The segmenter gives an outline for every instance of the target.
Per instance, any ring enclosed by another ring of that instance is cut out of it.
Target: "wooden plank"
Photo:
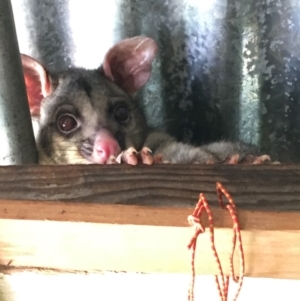
[[[66,270],[80,270],[84,271],[107,270],[152,273],[188,273],[190,269],[190,254],[187,249],[187,245],[193,233],[193,229],[188,226],[187,216],[192,213],[193,208],[173,208],[126,205],[86,204],[62,202],[40,201],[9,201],[1,200],[0,205],[0,264],[20,267],[39,267]],[[289,278],[300,279],[300,212],[282,212],[276,213],[245,210],[239,210],[246,263],[246,275],[254,277]],[[221,260],[225,265],[225,271],[229,272],[228,255],[231,247],[232,225],[227,212],[216,207],[213,211],[216,229],[216,244]],[[216,272],[216,268],[210,248],[208,233],[204,233],[199,238],[196,265],[198,274],[212,274]]]
[[[133,204],[157,206],[177,206],[185,207],[193,205],[200,192],[204,192],[209,199],[216,201],[215,185],[216,181],[220,181],[234,197],[239,208],[271,211],[276,210],[300,210],[300,165],[273,165],[251,166],[239,165],[235,166],[215,165],[156,165],[152,166],[104,165],[74,165],[72,166],[12,166],[0,168],[0,199],[37,200],[54,200],[80,202],[90,202],[104,204]]]
[[[194,207],[190,206],[186,208],[180,207],[159,207],[128,205],[115,205],[88,203],[80,203],[41,201],[0,200],[0,219],[34,220],[67,221],[127,225],[138,225],[176,227],[188,227],[187,216],[192,214]],[[300,212],[274,212],[243,210],[238,209],[238,213],[241,229],[251,231],[260,230],[271,231],[289,231],[300,230]],[[232,222],[228,212],[218,207],[213,209],[214,223],[217,228],[232,228]],[[204,224],[208,226],[207,220],[204,215]],[[210,205],[215,205],[209,198],[208,200]],[[196,205],[197,199],[193,201]]]
[[[216,181],[221,181],[233,196],[239,210],[246,261],[246,275],[257,277],[291,278],[300,279],[300,211],[300,188],[298,184],[300,179],[300,166],[222,166],[178,165],[136,166],[105,166],[17,166],[0,168],[0,264],[21,267],[38,267],[58,269],[90,271],[101,270],[118,270],[141,272],[188,273],[190,260],[186,247],[193,230],[187,225],[187,216],[191,214],[200,192],[204,192],[212,206],[217,207],[215,188]],[[217,247],[227,272],[229,268],[227,259],[231,240],[231,222],[227,213],[218,208],[214,208]],[[216,269],[209,245],[208,233],[204,233],[200,238],[198,254],[200,259],[196,261],[198,274],[214,274]],[[263,209],[267,211],[250,210],[246,208]]]
[[[118,271],[152,273],[190,273],[190,253],[186,248],[193,232],[190,227],[175,227],[99,224],[94,223],[15,220],[3,219],[0,223],[0,263],[4,270],[5,266],[51,268],[60,270],[99,271]],[[282,230],[276,231],[261,230],[251,231],[243,230],[242,235],[246,265],[246,276],[256,277],[300,279],[300,263],[299,259],[300,249],[300,230],[286,231]],[[196,259],[196,270],[198,275],[213,274],[217,272],[216,265],[210,248],[209,237],[207,232],[199,237]],[[217,228],[216,233],[216,245],[225,273],[229,273],[229,262],[228,258],[231,245],[232,231],[227,228]],[[235,257],[235,267],[238,272],[238,261]]]

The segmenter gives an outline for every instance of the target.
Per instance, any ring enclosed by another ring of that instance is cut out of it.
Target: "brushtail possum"
[[[57,72],[50,73],[42,64],[27,55],[21,54],[24,75],[30,109],[35,132],[40,164],[105,164],[125,162],[134,165],[139,163],[150,164],[154,162],[185,163],[238,163],[242,162],[259,163],[269,160],[268,156],[262,156],[252,147],[242,143],[218,142],[198,147],[178,142],[172,137],[167,134],[149,128],[144,114],[140,106],[131,96],[146,84],[151,74],[151,67],[158,50],[157,44],[153,39],[143,36],[138,36],[132,38],[124,39],[109,49],[104,59],[102,66],[94,70],[88,70],[81,68],[71,68]]]

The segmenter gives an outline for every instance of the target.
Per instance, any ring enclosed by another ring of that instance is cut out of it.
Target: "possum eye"
[[[115,117],[116,121],[121,122],[126,122],[128,120],[129,116],[129,114],[127,108],[124,106],[121,105],[117,106],[114,110],[114,119]]]
[[[61,115],[58,119],[58,122],[57,122],[59,130],[64,133],[69,133],[77,128],[78,124],[76,119],[73,115],[67,114],[63,114],[65,115]]]

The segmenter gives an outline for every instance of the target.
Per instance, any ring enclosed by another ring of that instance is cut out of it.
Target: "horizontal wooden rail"
[[[239,208],[256,210],[281,211],[300,210],[300,165],[227,166],[223,165],[162,165],[150,166],[106,165],[75,165],[71,166],[20,166],[0,167],[0,199],[13,200],[41,200],[90,202],[102,204],[114,204],[187,207],[194,206],[200,192],[205,193],[208,198],[216,203],[215,183],[220,180],[234,197]]]
[[[190,273],[190,256],[187,245],[193,233],[187,222],[188,215],[192,213],[200,192],[204,192],[213,210],[216,230],[216,245],[225,270],[229,272],[228,255],[231,247],[232,223],[227,211],[219,209],[215,189],[215,182],[219,180],[232,195],[237,205],[241,228],[246,261],[246,275],[257,277],[288,278],[300,279],[300,184],[300,166],[237,166],[165,165],[132,167],[124,166],[18,166],[0,168],[0,262],[3,270],[13,267],[24,268],[48,268],[62,270],[94,271],[107,270],[143,272]],[[197,274],[213,274],[217,271],[210,248],[208,233],[199,236],[196,264]],[[238,271],[238,262],[236,258],[235,264]]]

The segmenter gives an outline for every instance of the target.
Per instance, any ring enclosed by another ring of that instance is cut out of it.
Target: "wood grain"
[[[186,227],[147,226],[70,222],[13,220],[0,220],[0,263],[5,271],[5,266],[31,268],[29,267],[48,268],[71,271],[119,271],[146,273],[190,273],[190,265],[191,255],[187,248],[189,242],[193,234],[193,229]],[[259,230],[252,231],[242,230],[242,236],[246,266],[246,276],[256,277],[300,279],[300,234],[300,230],[286,231],[281,230],[277,231]],[[210,247],[208,231],[199,236],[196,257],[196,271],[198,275],[215,274],[217,269]],[[218,253],[225,273],[229,273],[229,252],[231,248],[232,230],[227,228],[215,230],[215,241]],[[238,272],[238,259],[235,257],[235,267]]]
[[[186,248],[193,231],[187,224],[187,216],[192,213],[200,192],[204,192],[213,210],[216,229],[216,245],[225,271],[229,273],[228,254],[231,247],[232,224],[227,212],[218,207],[215,185],[219,180],[232,195],[237,205],[241,228],[246,261],[246,275],[254,277],[289,278],[300,279],[300,184],[300,165],[231,166],[171,165],[143,166],[77,166],[13,166],[0,168],[0,265],[24,268],[49,268],[62,270],[99,271],[108,270],[153,273],[190,273],[190,255]],[[198,274],[216,274],[216,268],[210,248],[208,233],[204,233],[200,239],[196,262]]]
[[[193,207],[188,208],[140,206],[134,205],[117,205],[71,202],[0,200],[0,262],[3,270],[15,268],[49,268],[65,271],[120,271],[154,273],[189,273],[190,255],[187,249],[187,245],[193,233],[193,229],[188,225],[187,218],[193,211]],[[300,212],[270,212],[247,210],[239,210],[238,214],[241,226],[243,243],[246,261],[246,276],[262,277],[300,279],[300,261],[298,260],[300,252]],[[213,208],[214,223],[216,228],[216,245],[225,270],[229,273],[228,256],[231,245],[232,223],[227,211],[220,208]],[[196,265],[198,275],[217,273],[210,247],[208,232],[199,237]],[[203,224],[208,225],[205,218]],[[235,264],[238,270],[237,260]]]
[[[0,168],[0,199],[7,200],[44,200],[108,204],[120,204],[187,207],[193,206],[200,192],[204,192],[209,199],[216,203],[215,182],[220,181],[233,196],[239,208],[248,209],[274,211],[278,210],[283,211],[300,210],[300,165],[227,166],[223,165],[158,165],[154,166],[100,165],[70,165],[68,166],[12,166]]]
[[[80,203],[41,201],[0,200],[0,219],[51,221],[63,221],[97,223],[127,225],[140,225],[155,226],[178,227],[188,227],[187,216],[193,213],[194,207],[191,206],[186,208],[180,207],[160,207],[129,205],[115,205],[88,203]],[[238,213],[241,229],[251,231],[259,230],[274,231],[289,231],[300,230],[300,212],[271,212],[263,211],[243,210],[239,209]],[[232,221],[230,216],[226,210],[217,207],[213,209],[214,225],[218,228],[232,228]],[[204,225],[209,226],[206,217],[204,216]],[[208,200],[210,205],[214,205],[212,201]]]

